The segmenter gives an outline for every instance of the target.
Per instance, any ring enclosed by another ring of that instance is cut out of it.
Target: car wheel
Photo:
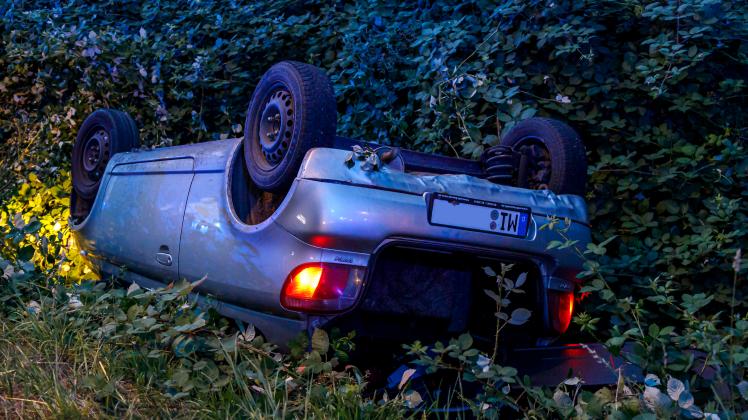
[[[501,140],[501,146],[510,147],[524,158],[526,163],[525,169],[526,187],[533,189],[547,189],[559,194],[567,194],[584,195],[587,175],[586,152],[581,139],[571,127],[557,120],[542,118],[531,118],[520,122],[510,130]]]
[[[137,127],[131,117],[124,112],[108,109],[101,109],[94,112],[86,118],[78,132],[73,149],[72,162],[72,175],[73,187],[80,198],[86,200],[92,200],[96,195],[107,164],[111,157],[118,153],[128,151],[137,147],[139,143]]]
[[[254,91],[247,113],[244,132],[244,150],[247,169],[252,180],[260,189],[272,192],[281,192],[288,187],[295,177],[306,153],[311,148],[328,146],[332,144],[336,131],[336,104],[332,84],[324,72],[315,66],[291,61],[285,61],[274,65],[265,73]]]

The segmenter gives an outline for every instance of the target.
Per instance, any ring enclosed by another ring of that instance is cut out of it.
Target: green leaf
[[[679,394],[679,398],[677,400],[679,406],[684,409],[690,409],[694,404],[694,398],[692,394],[686,390],[682,390]],[[670,391],[670,387],[668,385],[668,391]]]
[[[577,244],[580,241],[576,240],[567,240],[569,241],[565,241],[558,249],[566,249]]]
[[[33,234],[37,232],[41,229],[42,225],[39,221],[34,220],[23,228],[24,232],[28,234]]]
[[[570,408],[573,406],[573,402],[570,396],[565,392],[559,389],[554,392],[553,396],[553,400],[559,408],[565,409],[566,408]]]
[[[459,345],[462,350],[466,350],[472,347],[473,343],[473,339],[471,335],[466,333],[464,334],[463,334],[458,337],[458,341]]]
[[[744,380],[737,384],[737,388],[738,388],[740,394],[744,400],[748,401],[748,381]]]
[[[670,398],[675,401],[678,401],[681,395],[685,390],[685,385],[679,380],[673,377],[670,377],[667,383],[667,392]]]
[[[605,345],[608,347],[619,347],[623,345],[626,339],[626,337],[622,336],[619,336],[615,337],[609,338]]]
[[[535,108],[527,108],[522,111],[522,112],[519,117],[520,120],[523,120],[528,119],[536,115],[537,109]]]
[[[322,354],[326,354],[328,352],[330,344],[329,337],[326,331],[316,328],[312,334],[311,345],[312,349]]]
[[[30,245],[29,245],[22,248],[18,251],[17,258],[21,261],[28,261],[32,259],[34,255],[35,251],[34,247]]]
[[[672,326],[665,326],[667,327],[663,327],[659,332],[659,336],[661,337],[665,337],[668,336],[672,333],[673,333],[675,328]]]
[[[507,323],[514,325],[521,325],[527,322],[531,315],[531,311],[527,309],[523,308],[518,308],[512,311],[511,316]]]
[[[649,336],[653,338],[657,338],[659,335],[660,330],[658,325],[654,324],[651,324],[648,329]]]
[[[514,101],[510,107],[510,114],[513,119],[518,119],[520,116],[522,109],[522,104],[518,101]],[[507,96],[509,96],[508,93]]]
[[[511,290],[515,288],[514,282],[510,279],[508,278],[504,278],[503,281],[504,287],[509,290]]]
[[[174,327],[174,330],[181,332],[192,332],[196,330],[205,326],[207,321],[203,317],[205,313],[200,313],[196,319],[193,322],[186,324]]]
[[[499,303],[501,299],[500,298],[495,292],[489,289],[484,289],[484,293],[493,300],[497,303]]]
[[[141,290],[140,286],[135,282],[132,282],[128,288],[127,291],[127,296],[129,296],[137,291]]]
[[[667,410],[671,405],[670,399],[657,388],[652,386],[646,386],[643,394],[643,398],[646,404],[650,409],[658,411]]]

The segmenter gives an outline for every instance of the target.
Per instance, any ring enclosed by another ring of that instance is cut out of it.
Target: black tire
[[[135,123],[129,115],[120,111],[108,109],[101,109],[95,111],[86,118],[78,131],[72,154],[72,175],[73,187],[80,198],[86,200],[92,200],[96,195],[108,161],[117,153],[129,151],[139,146],[138,130]]]
[[[548,189],[558,194],[572,194],[584,196],[587,174],[586,151],[580,138],[572,128],[560,121],[544,118],[531,118],[520,122],[509,131],[501,140],[501,145],[511,147],[516,151],[527,155],[528,163],[528,187],[536,189]]]
[[[309,148],[331,146],[336,132],[336,103],[331,82],[322,70],[312,65],[289,61],[284,61],[274,65],[265,73],[254,91],[247,113],[244,131],[244,150],[247,169],[254,183],[261,189],[271,192],[283,192],[295,178],[304,157]]]

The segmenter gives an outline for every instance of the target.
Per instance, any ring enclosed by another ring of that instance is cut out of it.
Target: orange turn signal
[[[291,277],[285,290],[286,297],[301,299],[310,299],[313,297],[322,276],[323,270],[321,266],[306,266],[296,272]]]
[[[366,267],[327,263],[310,263],[298,267],[291,272],[284,285],[281,295],[281,303],[286,309],[305,312],[327,313],[344,311],[354,305],[362,289]]]

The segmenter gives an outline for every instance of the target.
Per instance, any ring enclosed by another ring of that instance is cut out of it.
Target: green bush
[[[636,363],[659,375],[690,375],[691,367],[686,350],[699,349],[711,354],[725,384],[745,376],[746,288],[744,284],[745,263],[735,255],[748,241],[748,154],[745,143],[748,60],[748,7],[741,1],[671,0],[641,2],[512,0],[499,3],[490,1],[342,2],[281,0],[272,2],[204,1],[139,2],[135,1],[62,2],[10,0],[0,5],[0,197],[16,196],[2,215],[3,255],[10,259],[20,252],[48,271],[69,264],[76,276],[86,271],[84,262],[70,260],[76,249],[40,226],[61,222],[69,159],[77,127],[90,111],[104,106],[126,110],[136,119],[144,147],[180,144],[240,135],[251,91],[263,72],[276,61],[293,58],[325,68],[336,86],[339,134],[433,152],[475,158],[518,121],[537,115],[566,120],[582,134],[589,152],[588,200],[596,244],[579,251],[587,260],[584,311],[575,319],[582,332],[604,339],[614,350],[628,340],[637,343]],[[55,192],[24,192],[24,185],[41,188],[30,176],[34,174]],[[710,391],[694,395],[703,402],[718,395]],[[33,199],[38,195],[56,198],[39,206]],[[723,412],[736,414],[734,407],[722,406]],[[44,237],[54,252],[45,254]]]
[[[72,185],[69,171],[61,171],[60,175],[53,178],[47,185],[31,172],[12,198],[4,202],[0,210],[0,233],[4,236],[0,243],[0,258],[3,254],[15,260],[32,263],[35,267],[50,277],[56,276],[70,282],[78,282],[84,280],[94,280],[99,278],[90,261],[82,255],[79,247],[69,228],[68,221],[70,217],[69,198]]]

